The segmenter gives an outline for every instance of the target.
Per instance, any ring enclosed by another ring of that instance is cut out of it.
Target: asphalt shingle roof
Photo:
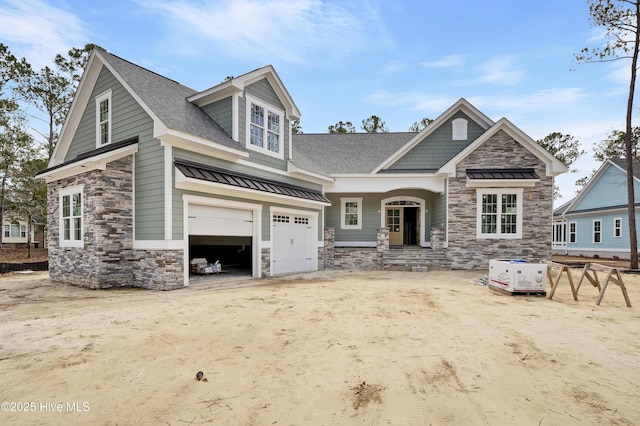
[[[294,163],[300,167],[313,172],[327,174],[363,174],[370,173],[412,139],[417,133],[403,132],[401,133],[344,133],[322,134],[299,134],[293,135]]]
[[[242,151],[247,151],[242,145],[232,139],[221,127],[196,105],[188,102],[186,98],[199,92],[165,77],[127,61],[100,49],[99,54],[118,74],[140,98],[168,128],[208,139],[222,145]]]
[[[633,173],[635,178],[640,179],[640,161],[634,158],[632,162],[633,162]],[[626,172],[626,159],[622,158],[617,158],[613,159],[609,159],[611,161],[620,167]]]

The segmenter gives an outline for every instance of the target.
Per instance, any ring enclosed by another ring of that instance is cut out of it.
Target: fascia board
[[[609,159],[606,160],[613,166],[617,168],[623,172],[626,176],[627,172],[626,167],[622,167],[617,164]],[[634,176],[633,178],[636,183],[640,183],[640,179],[638,177]]]
[[[249,153],[247,152],[224,146],[207,139],[198,137],[183,132],[167,129],[165,133],[160,135],[154,135],[155,138],[160,140],[164,144],[190,151],[231,161],[236,161],[245,158],[249,158]]]
[[[534,140],[507,119],[503,118],[496,124],[503,130],[524,146],[538,158],[546,164],[546,172],[548,176],[555,176],[568,171],[568,167],[541,146]]]
[[[298,167],[289,160],[287,163],[287,171],[290,175],[295,176],[314,183],[318,183],[323,184],[334,182],[334,178],[316,173],[308,171],[304,169]]]
[[[295,120],[300,118],[300,112],[293,99],[284,85],[282,81],[272,65],[268,65],[236,78],[242,80],[244,87],[254,83],[266,77],[272,87],[285,107],[286,118],[290,120]]]
[[[602,176],[609,167],[612,166],[616,167],[618,166],[607,158],[600,167],[584,187],[573,200],[570,205],[568,205],[564,211],[563,215],[571,214],[571,210],[580,203],[580,202]],[[626,174],[626,170],[622,171]]]
[[[335,181],[331,184],[325,185],[325,193],[382,193],[398,189],[405,189],[409,188],[425,190],[438,193],[444,193],[445,189],[445,179],[434,175],[428,177],[423,174],[400,174],[396,175],[334,175]]]
[[[107,61],[103,59],[101,55],[98,52],[97,55],[101,60],[106,68],[111,72],[118,81],[125,89],[143,109],[152,119],[154,123],[154,133],[160,132],[163,130],[157,130],[160,129],[166,128],[164,124],[148,105],[142,100],[139,96],[118,73],[113,68]]]
[[[502,118],[490,129],[480,136],[463,150],[442,166],[438,172],[455,177],[456,175],[456,165],[498,132],[502,130],[511,136],[514,140],[522,145],[538,158],[545,163],[547,176],[553,176],[567,171],[569,169],[565,165],[529,137],[505,118]]]
[[[138,144],[128,146],[112,151],[92,157],[87,158],[56,169],[45,172],[37,175],[38,178],[42,178],[47,183],[95,170],[105,170],[107,164],[120,159],[134,154],[138,152]]]
[[[244,84],[241,82],[233,79],[191,96],[186,100],[200,107],[229,97],[244,90]]]
[[[466,100],[466,99],[461,98],[438,117],[428,126],[420,132],[406,144],[376,168],[372,173],[376,173],[391,166],[406,154],[420,142],[441,126],[445,122],[450,119],[453,115],[459,111],[463,112],[471,118],[486,130],[492,127],[495,123]]]
[[[60,133],[60,138],[54,149],[48,165],[49,167],[53,167],[64,162],[67,153],[74,135],[82,118],[83,113],[90,99],[92,90],[96,83],[103,65],[102,61],[96,59],[97,50],[94,50],[88,61],[86,69],[82,76],[70,108]]]
[[[586,217],[590,217],[604,215],[615,214],[619,214],[624,215],[625,219],[627,216],[628,210],[627,206],[611,209],[604,208],[586,211],[582,211],[567,213],[562,216],[563,219],[569,220],[573,218]],[[640,205],[637,204],[634,210],[636,214],[640,213]]]

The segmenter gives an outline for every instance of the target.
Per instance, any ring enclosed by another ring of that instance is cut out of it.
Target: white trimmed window
[[[4,237],[9,238],[26,238],[26,226],[17,224],[5,224],[4,227]]]
[[[614,218],[613,221],[613,237],[616,238],[621,238],[622,236],[622,219],[620,218]]]
[[[600,220],[594,220],[593,223],[593,235],[592,233],[593,239],[593,243],[598,244],[602,242],[602,221]]]
[[[341,229],[362,229],[362,198],[341,198]]]
[[[477,191],[477,238],[487,238],[518,239],[522,238],[522,218],[523,188],[506,188],[502,189],[490,188],[479,188]]]
[[[576,243],[577,241],[577,223],[575,222],[570,222],[569,225],[569,242],[572,243]]]
[[[77,186],[61,190],[59,195],[60,233],[59,238],[60,242],[60,246],[67,247],[84,247],[83,238],[83,186]]]
[[[553,244],[559,246],[564,246],[566,243],[566,222],[557,222],[553,224]]]
[[[110,144],[112,140],[112,130],[111,132],[112,124],[112,111],[111,90],[109,90],[95,98],[96,108],[96,147],[99,148],[102,146]]]
[[[283,158],[284,131],[283,127],[284,121],[284,112],[278,110],[254,98],[247,96],[247,147],[253,150],[281,158]]]

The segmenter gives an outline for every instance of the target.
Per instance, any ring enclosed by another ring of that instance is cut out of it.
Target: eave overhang
[[[36,177],[43,179],[47,183],[89,172],[95,170],[106,170],[107,164],[134,154],[138,152],[138,137],[127,140],[83,154],[71,160],[47,169],[37,174]]]
[[[174,147],[201,154],[230,161],[237,161],[241,159],[249,158],[249,152],[217,144],[207,139],[198,137],[190,134],[169,129],[167,128],[163,134],[154,135],[154,137],[160,140],[163,145],[169,145]]]
[[[325,193],[384,193],[395,190],[404,189],[419,189],[442,194],[445,192],[446,180],[444,177],[433,174],[423,174],[401,173],[397,174],[386,173],[382,174],[363,174],[333,175],[334,182],[325,186]]]
[[[331,177],[309,171],[301,168],[295,165],[292,161],[287,161],[287,171],[289,175],[305,180],[321,184],[333,183],[335,179]]]

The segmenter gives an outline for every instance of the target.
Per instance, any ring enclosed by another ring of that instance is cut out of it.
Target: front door
[[[387,207],[386,212],[386,224],[389,231],[389,245],[403,245],[403,207]]]

